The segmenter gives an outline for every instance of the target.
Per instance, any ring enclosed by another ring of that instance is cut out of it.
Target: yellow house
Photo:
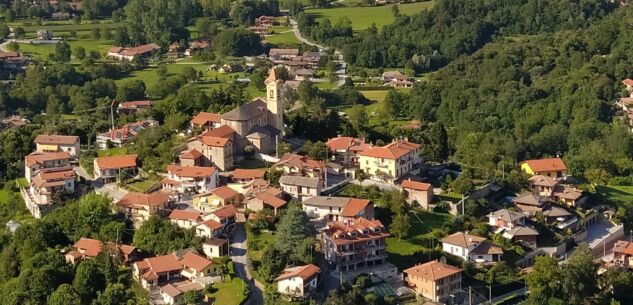
[[[231,188],[227,186],[223,186],[210,191],[206,193],[197,195],[193,197],[193,202],[194,208],[202,212],[211,212],[216,210],[227,205],[232,204],[236,205],[240,203],[240,195],[236,191]]]
[[[392,183],[396,180],[408,174],[415,174],[419,173],[421,163],[420,152],[420,144],[409,142],[405,140],[399,140],[382,147],[372,147],[360,153],[359,160],[360,169],[372,179]]]
[[[557,178],[566,176],[566,166],[562,159],[558,158],[549,158],[545,159],[527,160],[521,163],[521,170],[525,172],[530,175],[540,175],[548,177],[553,177]]]

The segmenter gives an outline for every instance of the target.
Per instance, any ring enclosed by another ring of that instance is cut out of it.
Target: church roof
[[[257,126],[250,130],[249,135],[248,133],[247,138],[257,138],[272,137],[281,133],[279,130],[269,125],[262,127],[261,126]]]
[[[221,115],[223,120],[234,121],[244,121],[249,120],[262,114],[269,110],[267,108],[266,102],[260,99],[257,99],[253,101],[239,106],[230,111],[225,113]]]
[[[277,73],[274,68],[272,69],[271,69],[268,77],[265,81],[265,84],[267,84],[271,82],[274,82],[279,83],[284,81],[282,79],[278,77]]]

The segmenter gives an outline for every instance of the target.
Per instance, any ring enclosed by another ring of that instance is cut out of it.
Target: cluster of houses
[[[263,36],[271,34],[271,28],[276,25],[277,25],[277,18],[273,16],[268,16],[265,15],[255,18],[253,26],[249,27],[249,31],[260,35]]]

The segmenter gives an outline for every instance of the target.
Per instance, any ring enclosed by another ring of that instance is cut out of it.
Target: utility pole
[[[110,104],[111,116],[111,137],[114,141],[114,132],[115,128],[114,121],[114,115],[113,108],[116,101],[116,99],[113,99],[111,105]]]
[[[490,285],[488,286],[489,290],[489,303],[492,305],[492,285]]]
[[[472,288],[473,287],[469,286],[469,305],[472,305]]]

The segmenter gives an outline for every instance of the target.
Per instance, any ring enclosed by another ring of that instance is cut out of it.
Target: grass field
[[[276,45],[300,45],[301,43],[295,36],[293,31],[286,28],[285,32],[277,32],[274,34],[269,35],[264,38],[264,40]]]
[[[633,202],[633,186],[612,186],[602,185],[597,187],[597,192],[607,200],[613,203],[626,202]]]
[[[368,99],[374,101],[380,102],[384,100],[388,94],[389,90],[373,90],[371,91],[361,91],[359,92]]]
[[[6,203],[8,200],[10,195],[10,191],[6,189],[0,189],[0,203]]]
[[[111,156],[124,155],[128,153],[128,148],[126,147],[114,147],[116,148],[105,149],[107,150],[102,150],[98,151],[98,156],[101,157]]]
[[[247,169],[266,169],[269,165],[264,161],[258,159],[254,159],[246,158],[242,160],[238,163],[238,168]]]
[[[243,287],[246,285],[243,280],[237,277],[233,277],[231,282],[221,283],[214,283],[213,288],[217,289],[215,292],[208,295],[212,300],[211,304],[233,305],[237,305],[242,304],[245,297],[243,294]]]
[[[86,51],[86,53],[95,50],[99,52],[103,58],[108,49],[112,46],[112,41],[101,39],[97,40],[89,38],[76,39],[74,38],[68,38],[67,41],[73,51],[79,46],[83,47]],[[46,60],[49,54],[55,53],[55,44],[43,44],[39,45],[31,44],[19,44],[20,48],[20,51],[32,56],[37,59]]]
[[[392,5],[384,5],[386,6],[366,7],[343,7],[333,8],[313,9],[307,10],[307,13],[314,15],[318,18],[328,18],[334,25],[341,17],[346,16],[351,20],[353,29],[356,30],[361,30],[369,28],[374,22],[378,28],[380,28],[385,25],[392,23],[395,19],[392,13]],[[405,15],[413,15],[423,10],[430,9],[435,3],[435,1],[425,1],[427,2],[422,2],[407,4],[398,4],[400,14]]]
[[[387,244],[388,260],[400,268],[409,267],[414,264],[418,254],[423,253],[432,249],[434,245],[437,245],[437,241],[433,238],[431,233],[434,229],[438,229],[452,222],[453,218],[450,214],[437,213],[419,210],[414,210],[417,216],[409,215],[411,227],[406,238],[399,241],[394,237],[390,237],[386,239]]]
[[[158,177],[151,177],[149,178],[135,182],[125,185],[125,188],[129,190],[135,192],[146,193],[159,181]]]
[[[262,232],[258,235],[249,235],[248,237],[251,243],[255,243],[259,244],[258,249],[256,250],[252,248],[248,250],[248,255],[251,260],[256,261],[261,261],[262,255],[267,245],[275,243],[275,237],[272,233],[268,232]]]
[[[120,25],[112,23],[110,20],[102,20],[95,22],[86,21],[79,24],[75,24],[70,21],[47,21],[40,25],[36,25],[35,20],[20,20],[20,22],[11,23],[10,27],[20,27],[25,30],[27,38],[33,38],[36,36],[36,32],[41,29],[45,29],[53,32],[53,36],[57,37],[58,36],[67,35],[73,30],[79,33],[86,33],[91,32],[94,28],[115,30]]]

